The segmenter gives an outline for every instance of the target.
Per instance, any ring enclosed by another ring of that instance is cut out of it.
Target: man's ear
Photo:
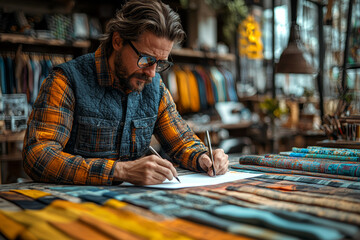
[[[115,51],[119,51],[122,48],[123,44],[123,40],[120,36],[118,32],[114,32],[112,38],[112,44]]]

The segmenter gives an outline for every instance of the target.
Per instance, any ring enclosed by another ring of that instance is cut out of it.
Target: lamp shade
[[[297,0],[290,0],[291,8],[291,20],[292,18],[291,24],[289,40],[287,46],[280,56],[279,61],[276,65],[276,73],[283,73],[304,74],[314,74],[315,70],[306,60],[304,56],[305,49],[304,48],[300,36],[299,26],[296,22],[297,8]]]

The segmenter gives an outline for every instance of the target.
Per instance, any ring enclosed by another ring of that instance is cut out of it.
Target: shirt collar
[[[108,61],[108,57],[105,50],[104,46],[100,46],[96,51],[95,53],[95,57],[96,69],[98,81],[100,86],[113,86],[114,84],[114,80],[115,80],[110,68]]]

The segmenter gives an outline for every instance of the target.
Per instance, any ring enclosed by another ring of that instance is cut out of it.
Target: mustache
[[[129,78],[129,79],[135,77],[133,78],[137,78],[143,80],[147,83],[150,83],[152,81],[152,77],[150,77],[145,74],[137,73],[132,74]]]

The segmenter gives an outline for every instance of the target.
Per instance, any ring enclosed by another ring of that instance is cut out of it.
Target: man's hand
[[[213,154],[215,169],[217,175],[221,175],[225,174],[228,170],[228,155],[224,153],[224,149],[217,149],[213,151]],[[213,176],[212,163],[211,159],[210,158],[207,153],[200,155],[199,161],[199,165],[209,176]]]
[[[176,170],[173,166],[168,160],[162,159],[154,155],[150,155],[139,159],[134,161],[118,162],[116,163],[114,175],[114,180],[128,182],[137,185],[146,185],[159,184],[166,180],[164,179],[172,180],[174,176],[178,176]]]

